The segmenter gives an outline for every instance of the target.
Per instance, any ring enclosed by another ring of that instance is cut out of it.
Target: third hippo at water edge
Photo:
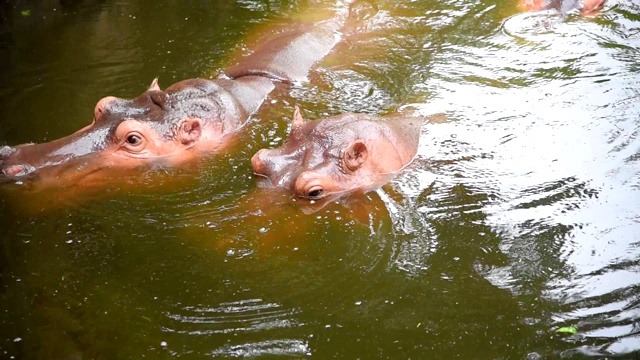
[[[526,11],[536,11],[546,9],[556,9],[563,13],[567,12],[574,9],[578,9],[583,15],[592,15],[596,13],[604,6],[605,0],[520,0],[520,7]]]
[[[290,134],[282,146],[275,149],[261,149],[251,159],[253,171],[258,175],[265,177],[271,186],[287,189],[299,197],[314,199],[333,199],[347,195],[355,191],[366,191],[381,186],[413,160],[417,153],[422,125],[427,119],[416,117],[389,117],[381,118],[364,114],[349,113],[313,121],[304,121],[298,108],[296,108]]]

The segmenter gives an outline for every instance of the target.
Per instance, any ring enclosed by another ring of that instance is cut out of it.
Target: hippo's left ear
[[[344,164],[349,171],[354,171],[361,167],[363,163],[367,160],[368,154],[368,150],[364,142],[360,140],[356,140],[349,145],[343,152],[343,160]]]
[[[161,90],[158,83],[158,78],[156,77],[152,82],[147,91],[161,91]]]
[[[180,142],[185,145],[191,144],[199,140],[201,136],[202,132],[202,127],[200,119],[194,118],[187,118],[181,122],[178,132],[177,137]]]
[[[295,109],[292,124],[292,130],[302,125],[303,125],[304,121],[303,116],[302,118],[300,110],[298,106],[295,107]]]

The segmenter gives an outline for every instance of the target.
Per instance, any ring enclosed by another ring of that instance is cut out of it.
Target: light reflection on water
[[[508,15],[504,4],[450,1],[387,5],[365,25],[371,35],[326,59],[309,84],[295,85],[290,95],[281,94],[256,116],[230,154],[203,160],[195,168],[147,177],[141,185],[175,184],[155,191],[122,190],[103,202],[81,202],[74,208],[22,218],[4,204],[2,280],[2,307],[16,315],[2,319],[5,324],[17,324],[17,330],[4,330],[1,349],[46,358],[28,347],[41,341],[50,352],[110,358],[147,356],[188,358],[265,356],[378,357],[473,357],[483,351],[491,358],[632,355],[640,350],[638,335],[638,151],[638,49],[640,30],[637,5],[615,3],[594,20],[552,12]],[[384,114],[405,106],[425,115],[443,112],[448,121],[425,125],[417,161],[390,183],[354,203],[330,204],[308,215],[287,194],[259,193],[247,160],[260,146],[275,147],[285,138],[293,104],[301,104],[312,119],[348,110]],[[141,51],[159,56],[176,48],[160,39],[149,48],[133,51],[139,40],[133,35],[102,60],[85,69],[95,78],[114,71],[112,86],[136,89],[153,76],[134,76],[141,64],[123,63]],[[37,86],[0,102],[27,101],[39,91]],[[244,1],[239,4],[251,13],[265,11],[265,2]],[[552,333],[560,326],[576,326],[579,335],[564,337]],[[173,21],[186,32],[178,37],[195,36],[182,15]],[[24,74],[27,84],[49,67],[37,67]],[[193,46],[222,53],[209,39]],[[119,332],[125,334],[109,345],[97,340]],[[104,24],[109,24],[109,6],[104,6]],[[191,74],[170,69],[168,77]],[[22,297],[34,300],[33,309],[23,304]],[[273,12],[291,8],[286,1]],[[150,59],[150,67],[167,65]],[[190,63],[204,69],[197,58]]]
[[[636,182],[638,171],[635,163],[638,108],[633,104],[638,92],[632,89],[638,75],[628,67],[638,61],[623,44],[630,42],[627,35],[602,30],[597,23],[575,19],[568,21],[553,13],[517,14],[503,23],[504,33],[497,33],[485,40],[487,46],[451,48],[456,56],[433,66],[446,82],[433,86],[439,90],[429,107],[453,108],[457,122],[445,126],[433,124],[428,145],[420,149],[439,160],[470,159],[449,167],[450,174],[438,174],[435,188],[446,192],[457,184],[478,189],[489,196],[481,211],[487,215],[484,222],[500,233],[500,250],[510,258],[509,265],[494,267],[477,264],[478,271],[495,285],[512,291],[517,295],[537,292],[539,284],[533,288],[527,283],[543,281],[545,290],[541,293],[547,301],[566,305],[551,320],[551,327],[573,324],[586,330],[581,341],[598,345],[584,345],[563,354],[628,354],[639,350],[635,293],[637,288],[637,212],[638,196]],[[606,307],[606,316],[581,315],[577,309],[586,306]],[[434,217],[443,207],[426,206],[424,213]],[[632,298],[613,304],[608,303],[615,295]],[[437,190],[429,196],[438,199]]]

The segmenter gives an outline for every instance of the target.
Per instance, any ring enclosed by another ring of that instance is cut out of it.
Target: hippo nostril
[[[15,152],[15,149],[12,148],[8,146],[4,146],[0,147],[0,165],[3,165],[5,161],[11,154]]]
[[[98,101],[94,110],[94,115],[97,120],[101,115],[107,111],[108,111],[109,104],[113,103],[118,98],[111,96],[107,96]]]
[[[16,176],[24,170],[24,167],[20,165],[13,165],[8,167],[3,170],[3,173],[8,176]]]
[[[24,176],[29,174],[35,171],[35,167],[28,165],[24,164],[26,165],[14,165],[8,166],[1,171],[7,176],[16,176],[14,177]]]
[[[251,159],[251,163],[254,173],[262,175],[265,175],[264,170],[264,162],[261,157],[265,154],[266,150],[267,149],[260,149]]]
[[[0,149],[0,159],[5,158],[12,154],[14,151],[15,153],[15,149],[8,146],[2,146]]]

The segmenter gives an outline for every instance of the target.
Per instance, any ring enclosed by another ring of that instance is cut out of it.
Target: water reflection
[[[210,354],[216,356],[224,355],[233,357],[242,356],[277,355],[307,355],[311,352],[305,339],[268,339],[277,333],[277,329],[299,327],[304,326],[296,320],[296,314],[300,311],[293,309],[282,309],[281,305],[273,303],[267,303],[260,299],[246,299],[238,301],[223,303],[213,309],[207,306],[188,306],[176,309],[166,315],[171,320],[171,324],[163,326],[163,331],[168,333],[185,335],[191,337],[202,337],[211,340],[212,335],[224,336],[232,333],[236,338],[233,345],[225,345],[217,349],[212,350]],[[259,333],[261,337],[267,339],[263,341],[253,341],[248,343],[240,344],[243,333]]]

